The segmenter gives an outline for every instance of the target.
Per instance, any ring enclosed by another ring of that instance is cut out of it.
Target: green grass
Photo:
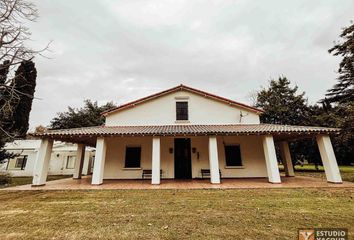
[[[340,227],[349,229],[350,234],[354,234],[354,189],[254,189],[252,190],[124,190],[50,191],[0,191],[1,212],[0,239],[282,239],[297,239],[297,228],[312,227]]]
[[[6,186],[1,186],[0,184],[0,188],[8,187],[12,187],[14,186],[30,184],[32,183],[32,178],[34,177],[13,177],[11,178],[11,182],[10,184]],[[47,177],[47,181],[57,180],[60,179],[72,177],[72,175],[50,175]]]
[[[326,179],[326,178],[323,166],[319,166],[319,170],[316,170],[315,165],[309,164],[307,165],[302,165],[304,166],[296,165],[295,168],[295,176],[305,176]],[[345,181],[354,182],[354,166],[339,166],[340,172],[341,172],[342,180]],[[282,172],[283,171],[283,167],[281,164],[279,168]]]

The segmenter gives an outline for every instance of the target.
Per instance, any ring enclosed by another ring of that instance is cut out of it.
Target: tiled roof
[[[106,111],[102,112],[103,116],[117,111],[136,106],[137,105],[165,95],[171,93],[179,91],[185,91],[193,93],[216,100],[222,102],[223,102],[232,106],[237,106],[255,112],[259,114],[264,112],[263,110],[232,100],[219,96],[206,92],[188,86],[182,85],[180,85],[148,96],[131,102],[127,103]]]
[[[33,135],[38,137],[75,136],[155,136],[196,135],[257,135],[281,133],[286,134],[296,133],[299,134],[308,134],[312,133],[316,134],[327,133],[336,133],[340,130],[336,128],[305,126],[278,125],[272,124],[236,124],[234,125],[171,125],[149,126],[103,126],[79,128],[56,130],[49,130],[43,133],[34,133]]]

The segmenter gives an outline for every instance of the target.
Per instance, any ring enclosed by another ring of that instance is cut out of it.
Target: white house
[[[33,171],[38,152],[41,142],[40,140],[15,140],[15,141],[8,143],[3,148],[9,152],[19,155],[11,159],[7,159],[0,164],[0,170],[5,171],[9,173],[13,176],[33,176]],[[50,158],[48,172],[49,175],[69,175],[74,173],[76,159],[77,145],[70,143],[58,142],[54,142],[52,152]],[[92,163],[94,156],[94,148],[87,148],[85,154],[85,159],[83,167],[82,174],[87,175],[91,173],[91,169]]]
[[[281,183],[275,149],[275,144],[279,144],[287,176],[294,176],[288,144],[290,140],[316,137],[326,173],[328,182],[338,183],[342,182],[330,139],[329,134],[338,132],[338,129],[318,127],[290,126],[266,124],[260,124],[260,117],[262,110],[190,87],[181,85],[176,87],[154,94],[120,106],[103,113],[106,119],[105,126],[58,130],[49,130],[43,133],[33,134],[42,140],[34,171],[33,185],[44,185],[46,177],[53,141],[56,140],[78,144],[77,159],[83,160],[83,152],[86,146],[96,146],[96,153],[92,179],[92,184],[102,184],[104,179],[139,179],[151,176],[151,184],[160,184],[160,179],[190,179],[210,176],[210,183],[220,184],[220,178],[252,178],[261,177],[268,178],[271,183]],[[80,163],[75,168],[79,171]]]

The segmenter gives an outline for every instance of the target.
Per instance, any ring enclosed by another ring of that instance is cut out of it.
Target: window
[[[188,120],[188,102],[176,102],[176,120]]]
[[[29,156],[25,155],[17,158],[16,159],[15,168],[17,168],[23,170],[24,170],[27,162],[27,157]]]
[[[126,148],[125,161],[125,168],[140,168],[141,156],[141,147],[128,147]]]
[[[66,169],[74,169],[76,158],[76,156],[67,156]]]
[[[228,145],[230,146],[225,146],[225,150],[226,166],[242,166],[242,162],[241,155],[240,145]]]

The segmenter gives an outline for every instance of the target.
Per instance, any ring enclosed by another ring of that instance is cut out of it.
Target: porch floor
[[[91,189],[235,189],[258,188],[327,188],[331,187],[340,188],[354,188],[354,183],[348,182],[344,182],[341,184],[328,183],[326,180],[318,178],[300,176],[294,177],[281,177],[282,183],[280,184],[275,184],[269,183],[267,178],[253,178],[231,179],[222,179],[222,184],[211,184],[209,179],[178,180],[174,179],[168,180],[161,180],[161,185],[151,185],[151,180],[148,179],[144,180],[104,180],[103,184],[98,186],[91,185],[91,176],[84,176],[81,180],[76,180],[69,178],[51,181],[47,182],[45,186],[33,187],[30,184],[7,188],[2,190],[75,190],[84,189],[82,190]]]

